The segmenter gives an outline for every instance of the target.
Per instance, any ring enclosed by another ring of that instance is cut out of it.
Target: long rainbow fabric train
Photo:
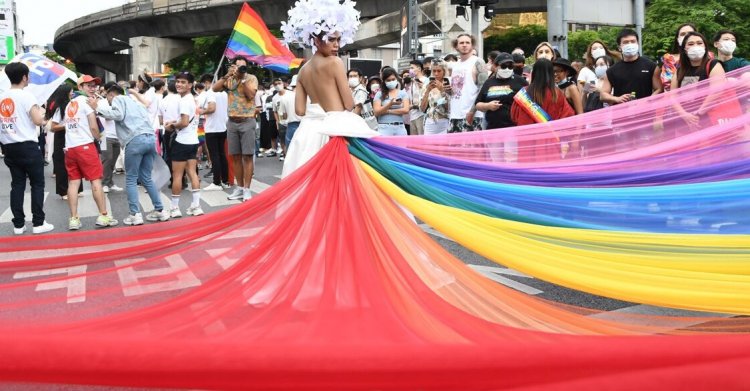
[[[334,138],[308,164],[245,204],[199,217],[123,229],[0,239],[0,382],[213,389],[437,390],[512,389],[669,389],[742,390],[750,383],[750,166],[750,77],[736,71],[723,83],[703,82],[662,95],[568,119],[530,126],[445,136],[376,138],[368,140]],[[549,282],[591,294],[637,303],[703,312],[658,316],[580,308],[527,295],[486,279],[446,251],[403,211],[489,260]],[[697,126],[686,126],[687,113],[702,112]]]

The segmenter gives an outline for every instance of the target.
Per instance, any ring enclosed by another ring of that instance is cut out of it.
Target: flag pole
[[[223,54],[218,65],[216,70],[214,74],[213,81],[211,82],[215,83],[217,80],[219,71],[220,71],[222,65],[225,58],[225,54]]]

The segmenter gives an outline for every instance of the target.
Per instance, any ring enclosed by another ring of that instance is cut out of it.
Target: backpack
[[[589,93],[585,102],[584,103],[584,112],[589,112],[604,108],[604,104],[601,100],[599,91],[594,91],[596,92]]]

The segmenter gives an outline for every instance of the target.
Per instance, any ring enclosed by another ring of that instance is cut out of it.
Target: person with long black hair
[[[67,200],[68,186],[68,177],[67,170],[65,166],[65,125],[63,122],[64,117],[62,112],[71,100],[73,93],[73,87],[69,84],[63,83],[55,90],[46,103],[46,108],[45,119],[51,121],[50,131],[54,134],[52,159],[56,185],[55,191],[62,199]],[[79,190],[80,194],[83,190],[82,181]]]
[[[392,68],[385,68],[382,73],[382,78],[384,82],[384,86],[375,96],[373,100],[373,107],[378,123],[378,132],[382,135],[407,135],[406,129],[404,125],[403,116],[409,112],[410,102],[408,95],[404,90],[400,88],[400,83],[396,71]]]

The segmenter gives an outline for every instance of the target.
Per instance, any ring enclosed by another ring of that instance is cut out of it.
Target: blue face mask
[[[396,82],[395,80],[393,81],[389,81],[385,83],[387,88],[390,90],[392,90],[398,88],[399,84],[397,80]]]

